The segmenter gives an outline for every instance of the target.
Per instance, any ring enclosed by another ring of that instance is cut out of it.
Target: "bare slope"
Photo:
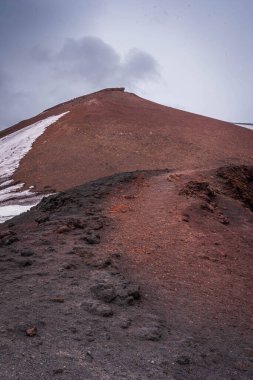
[[[252,319],[252,257],[253,215],[247,198],[252,196],[252,167],[232,167],[211,171],[155,172],[123,174],[97,181],[44,200],[34,209],[0,226],[1,300],[1,358],[0,377],[4,379],[62,379],[117,380],[121,379],[158,380],[250,380],[253,374]]]
[[[22,122],[6,131],[2,132],[0,136],[52,115],[57,115],[67,111],[71,111],[56,123],[48,128],[42,136],[36,140],[31,151],[24,157],[19,168],[14,175],[15,180],[24,182],[31,186],[35,185],[38,190],[44,190],[45,185],[58,190],[63,190],[105,176],[120,172],[141,169],[173,168],[182,169],[209,168],[230,163],[239,163],[248,164],[252,163],[253,141],[252,131],[227,123],[167,107],[148,101],[130,93],[125,92],[120,89],[107,89],[56,106],[29,120]]]

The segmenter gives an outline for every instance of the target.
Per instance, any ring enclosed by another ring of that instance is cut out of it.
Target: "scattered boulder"
[[[53,375],[57,375],[62,374],[64,373],[64,369],[60,368],[56,369],[53,370]]]
[[[15,232],[11,230],[3,230],[5,231],[1,231],[0,234],[0,239],[2,239],[9,236],[15,235]]]
[[[89,299],[88,299],[84,301],[81,306],[86,309],[89,313],[100,316],[105,317],[110,317],[113,315],[113,311],[111,307],[109,305],[105,304],[102,303],[95,300]]]
[[[139,286],[132,284],[117,276],[113,276],[105,272],[100,273],[95,273],[94,278],[95,283],[90,289],[93,295],[98,299],[108,303],[112,302],[116,304],[121,306],[128,305],[132,305],[136,301],[140,299],[141,295]]]
[[[180,356],[179,356],[176,361],[179,365],[189,365],[191,361],[189,357],[184,355]]]
[[[253,211],[253,166],[239,165],[241,166],[233,166],[223,167],[217,170],[217,175],[225,182],[225,186],[222,190],[225,194],[229,195],[241,201],[249,208]]]
[[[222,214],[219,214],[218,219],[219,222],[225,225],[228,225],[230,223],[228,218]]]
[[[24,249],[26,250],[21,250],[20,255],[24,257],[29,257],[34,255],[34,251],[33,251],[29,249]]]
[[[77,266],[73,263],[66,263],[68,264],[64,264],[62,268],[64,270],[72,270],[77,269]]]
[[[64,225],[59,227],[58,227],[56,231],[58,234],[62,234],[66,233],[70,231],[70,228],[68,226]]]
[[[139,338],[145,340],[154,341],[158,341],[162,338],[162,334],[161,327],[158,323],[153,323],[153,324],[135,329],[134,331],[134,335]]]
[[[212,213],[214,212],[215,208],[213,204],[206,202],[204,203],[202,203],[200,207],[201,207],[201,209],[208,211]]]
[[[216,195],[215,191],[211,187],[209,183],[207,182],[189,181],[179,192],[180,195],[183,195],[191,197],[200,198],[206,200],[207,202],[211,202],[215,197]]]
[[[65,301],[66,300],[62,297],[54,297],[48,300],[55,303],[64,303]]]
[[[95,297],[107,303],[109,303],[113,301],[117,296],[117,293],[115,287],[114,288],[113,284],[107,284],[102,282],[95,285],[94,285],[90,288],[91,292],[95,295]]]
[[[76,229],[84,229],[86,226],[87,225],[87,221],[86,220],[82,220],[78,218],[70,218],[66,220],[66,224],[71,230]]]
[[[36,219],[35,217],[35,221],[39,224],[45,223],[45,222],[49,221],[49,216],[47,215],[42,215],[38,216]]]
[[[20,267],[28,267],[32,265],[34,263],[30,260],[21,260],[23,261],[19,261],[18,264]]]
[[[133,321],[129,318],[125,318],[127,319],[122,319],[120,322],[120,327],[123,329],[127,329],[131,326],[132,322]]]
[[[8,246],[19,240],[14,231],[10,230],[5,230],[0,232],[0,247],[3,246]]]
[[[247,371],[248,367],[247,369],[247,364],[245,362],[241,361],[236,361],[234,365],[234,368],[238,370],[243,372],[246,371]]]
[[[26,330],[26,335],[30,337],[33,337],[37,335],[38,333],[37,327],[35,326],[30,326],[32,327],[28,327]]]
[[[82,238],[86,243],[91,245],[96,244],[100,244],[100,235],[98,234],[88,234]]]
[[[189,214],[185,213],[184,213],[182,217],[182,221],[187,222],[189,222],[190,218]]]

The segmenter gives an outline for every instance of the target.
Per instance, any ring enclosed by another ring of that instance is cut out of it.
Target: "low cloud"
[[[110,81],[113,82],[117,76],[120,69],[120,58],[113,48],[100,39],[95,37],[86,37],[80,40],[75,40],[71,39],[67,40],[62,49],[55,57],[54,69],[60,76],[69,80],[82,80],[82,83],[94,86],[103,86]]]
[[[0,68],[0,100],[1,98],[0,107],[0,130],[4,129],[30,115],[32,116],[32,112],[31,108],[36,105],[36,101],[34,98],[32,93],[26,92],[26,89],[22,90],[17,87],[14,79],[9,72]]]
[[[155,79],[158,75],[157,63],[153,57],[149,54],[140,50],[136,49],[132,49],[127,55],[124,63],[122,67],[124,76],[127,80],[127,81],[135,83],[143,80],[150,80]]]
[[[125,57],[121,57],[112,47],[101,39],[96,37],[89,36],[78,40],[68,39],[59,53],[55,56],[54,63],[54,70],[62,77],[72,80],[82,80],[84,84],[95,87],[114,86],[118,85],[127,86],[133,88],[141,81],[155,78],[158,74],[157,64],[154,58],[149,54],[137,49],[132,49]]]
[[[124,86],[130,91],[137,91],[139,85],[150,80],[155,80],[159,75],[157,62],[149,53],[136,49],[132,49],[124,56],[120,56],[113,47],[98,37],[87,36],[80,39],[66,39],[59,51],[55,51],[39,44],[32,47],[26,60],[20,63],[19,77],[14,71],[12,75],[0,70],[0,95],[2,100],[0,108],[0,129],[33,115],[47,107],[68,99],[107,87]]]

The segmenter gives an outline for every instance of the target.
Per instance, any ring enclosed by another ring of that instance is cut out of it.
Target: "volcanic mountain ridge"
[[[7,208],[25,195],[42,197],[45,192],[64,191],[44,198],[35,208],[0,225],[1,314],[0,323],[2,364],[0,368],[0,378],[27,380],[40,379],[137,380],[249,380],[253,378],[252,305],[253,202],[252,131],[227,123],[158,105],[118,89],[107,89],[57,106],[2,132],[0,142],[5,150],[0,187]]]
[[[14,180],[36,188],[39,192],[49,188],[61,191],[103,177],[117,173],[144,169],[149,170],[171,168],[180,170],[206,168],[211,168],[228,164],[252,164],[253,140],[251,131],[235,125],[164,106],[148,101],[128,92],[124,92],[123,87],[118,89],[107,89],[66,102],[45,111],[31,119],[22,122],[0,133],[0,138],[9,135],[13,132],[53,116],[66,114],[48,127],[40,137],[33,143],[32,148],[23,158],[13,176]]]

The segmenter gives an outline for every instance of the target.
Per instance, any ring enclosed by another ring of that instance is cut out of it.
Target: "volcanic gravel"
[[[245,169],[229,167],[210,171],[144,171],[125,173],[102,179],[44,199],[40,204],[28,212],[0,225],[1,313],[0,317],[1,351],[0,378],[25,380],[48,379],[117,380],[121,379],[236,380],[253,379],[252,312],[252,256],[253,216],[238,188],[235,196],[230,184],[234,173],[244,173]],[[248,194],[252,185],[252,176],[242,177],[243,194]]]

